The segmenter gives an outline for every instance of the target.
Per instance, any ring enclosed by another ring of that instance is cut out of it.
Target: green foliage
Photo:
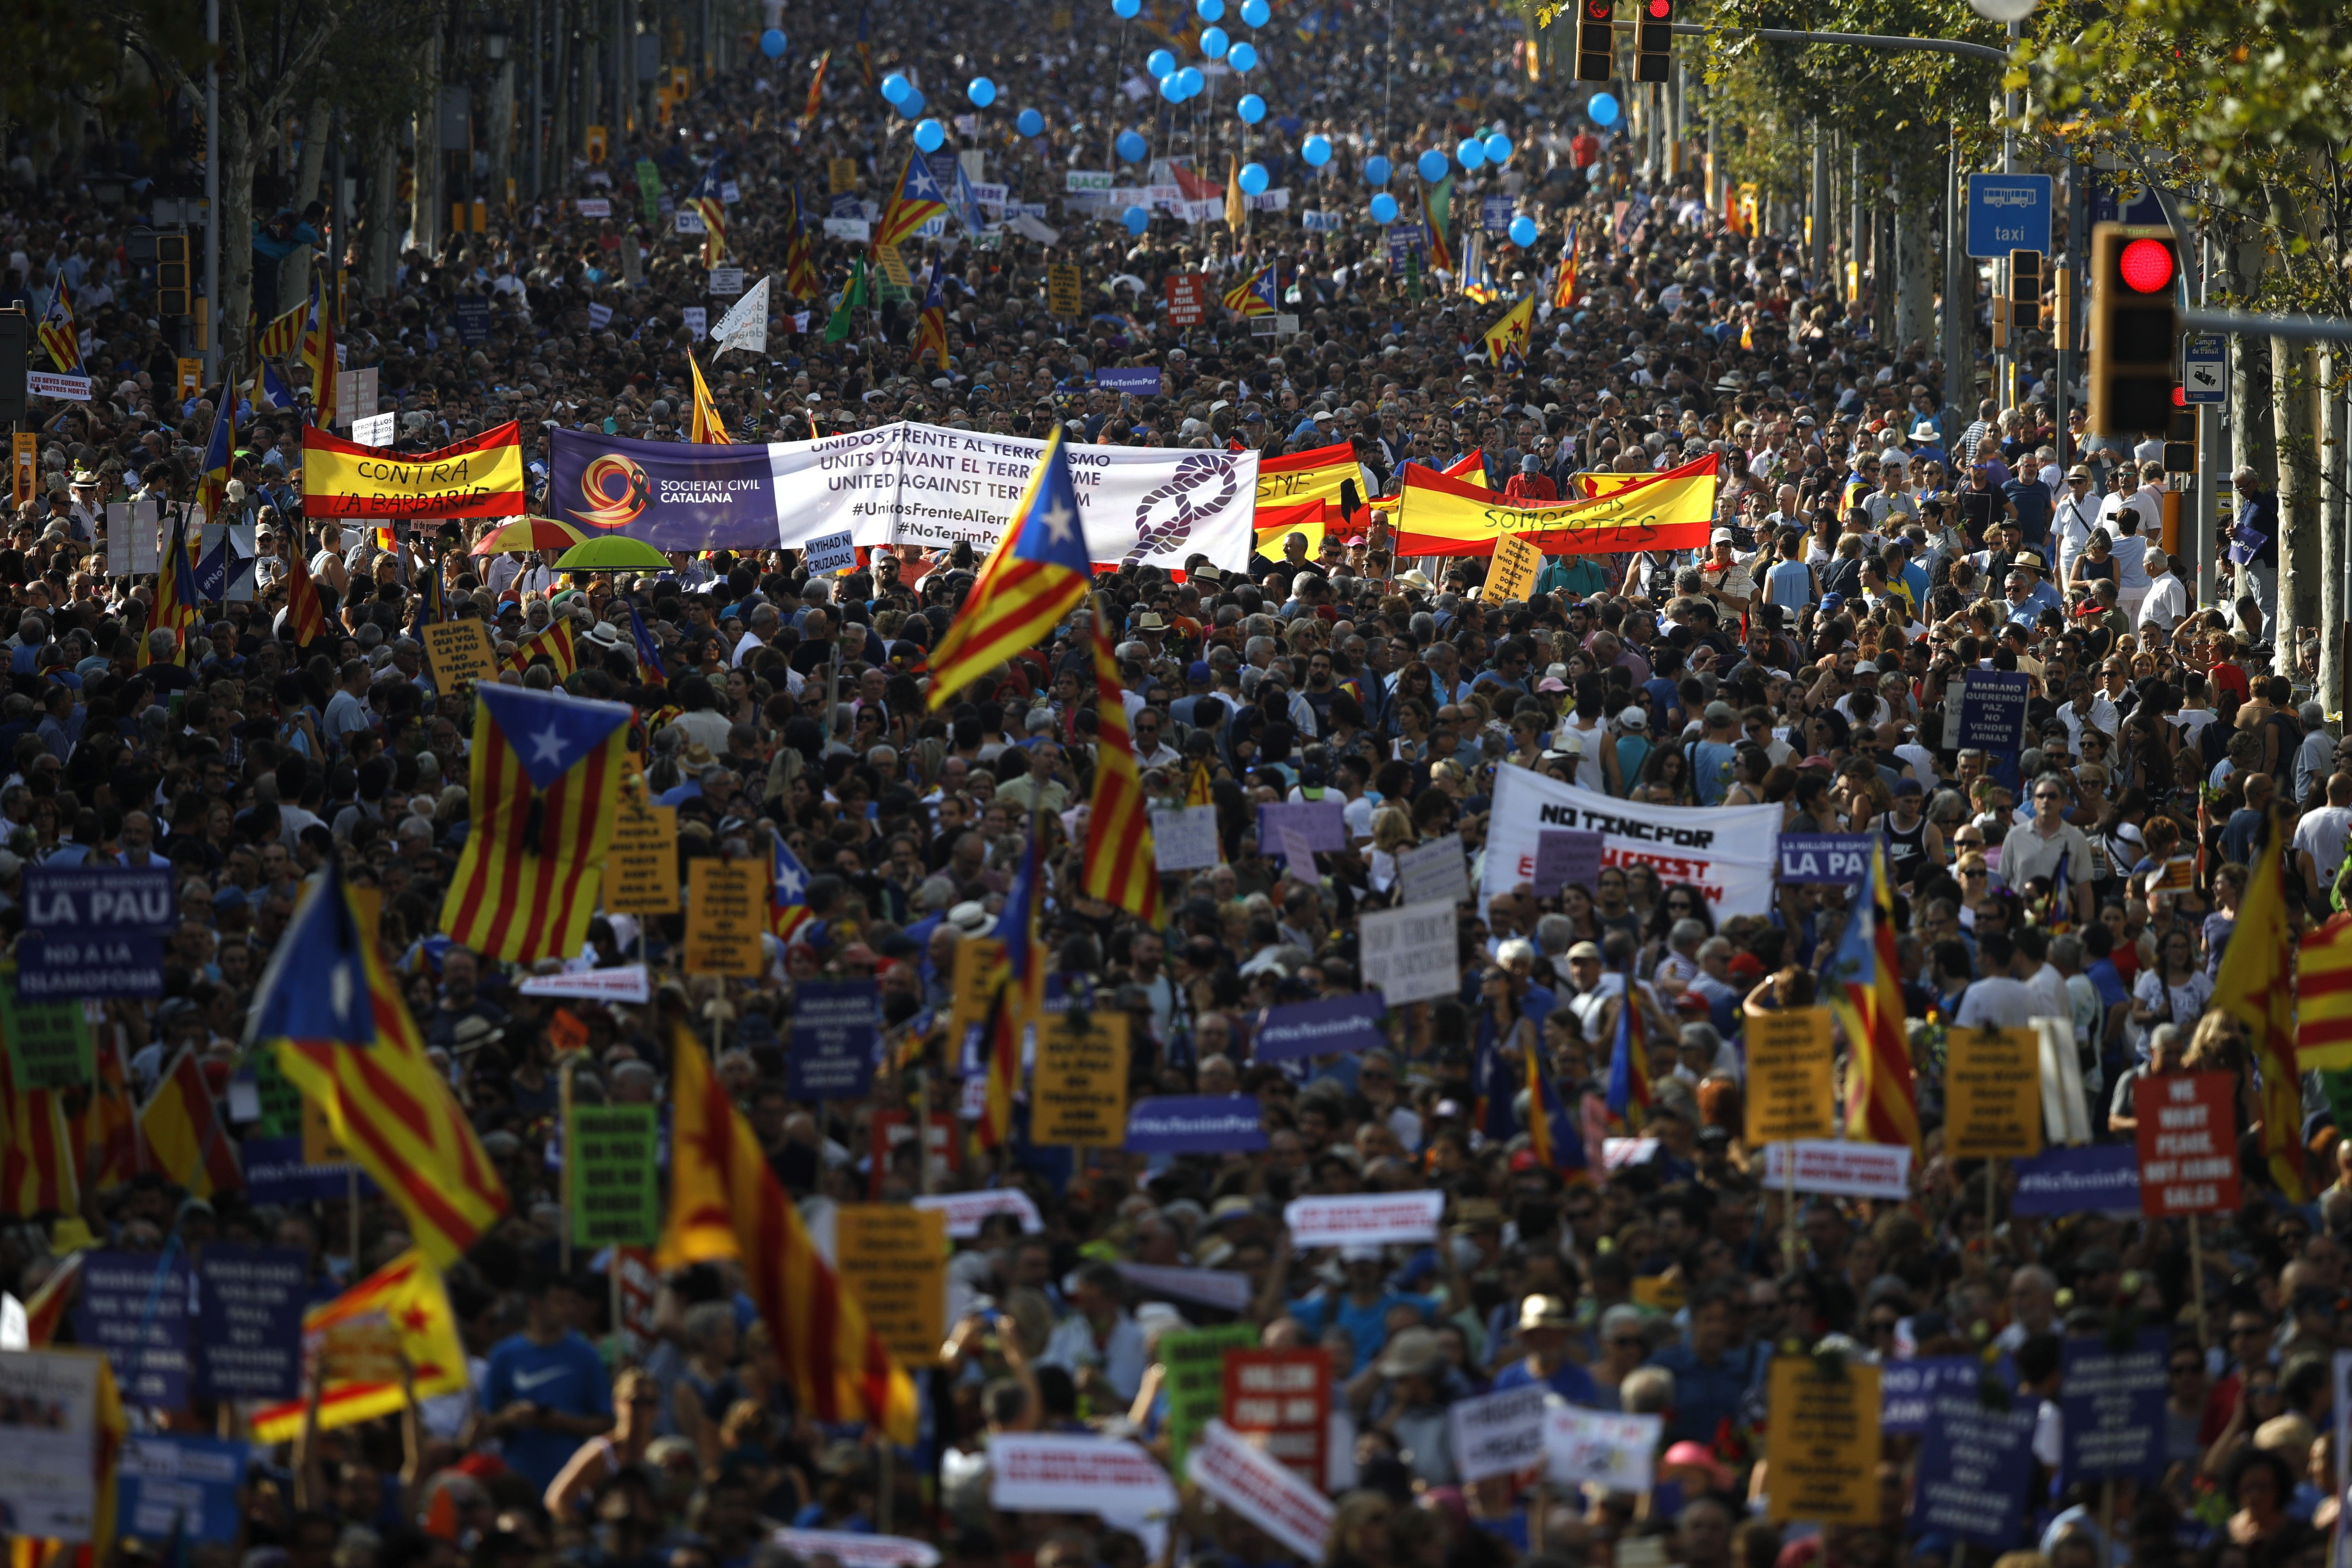
[[[9,8],[9,49],[0,52],[0,103],[5,103],[8,119],[19,124],[38,124],[84,108],[101,107],[115,123],[130,122],[150,132],[162,128],[162,104],[153,81],[200,71],[205,56],[202,8],[163,0],[138,0],[127,9],[137,19],[138,48],[126,47],[124,27],[117,18],[77,0],[15,0]]]

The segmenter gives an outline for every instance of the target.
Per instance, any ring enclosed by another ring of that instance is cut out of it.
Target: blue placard
[[[2166,1467],[2166,1408],[2168,1331],[2158,1328],[2143,1331],[2130,1345],[2116,1351],[2105,1337],[2075,1337],[2064,1341],[2061,1392],[2063,1433],[2062,1468],[2066,1485],[2121,1476],[2160,1480]]]
[[[1881,1363],[1882,1434],[1916,1435],[1927,1430],[1930,1403],[1942,1396],[1961,1396],[1973,1403],[1985,1370],[1981,1363],[1970,1355],[1890,1360]]]
[[[1252,1060],[1259,1062],[1359,1052],[1388,1044],[1381,1024],[1386,1005],[1376,993],[1360,993],[1267,1009],[1255,1032]]]
[[[177,1530],[189,1540],[228,1542],[238,1539],[242,1514],[238,1498],[251,1453],[247,1444],[197,1436],[142,1435],[125,1437],[119,1465],[118,1527],[123,1534],[152,1542],[168,1541]]]
[[[75,1315],[77,1340],[107,1354],[126,1404],[171,1409],[185,1407],[189,1392],[189,1278],[184,1257],[99,1249],[88,1254],[83,1267],[79,1305]]]
[[[1912,1513],[1913,1527],[2003,1550],[2016,1543],[2030,1480],[2036,1412],[2031,1404],[2005,1410],[1985,1409],[1974,1400],[1944,1395],[1934,1400],[1933,1419],[1926,1426]]]
[[[361,1196],[373,1196],[379,1189],[367,1174],[350,1163],[308,1163],[304,1159],[299,1136],[248,1137],[240,1142],[240,1163],[249,1199],[258,1205],[344,1202],[350,1194],[353,1173],[357,1175]]]
[[[2186,403],[2191,406],[2225,405],[2228,397],[2228,374],[2226,338],[2220,334],[2189,334],[2184,341],[2182,353],[2182,386]]]
[[[1278,851],[1280,827],[1286,825],[1301,835],[1307,847],[1318,852],[1343,852],[1349,847],[1343,801],[1334,795],[1319,801],[1263,804],[1259,806],[1258,840],[1262,854]]]
[[[306,1256],[299,1249],[244,1247],[217,1242],[206,1245],[198,1272],[198,1388],[201,1395],[283,1401],[300,1397],[302,1315],[310,1292]]]
[[[178,924],[174,874],[171,867],[43,866],[27,866],[24,872],[25,927],[53,937],[91,933],[118,934],[127,929],[166,933]]]
[[[1507,232],[1513,214],[1514,202],[1511,196],[1499,195],[1488,195],[1481,198],[1480,212],[1481,227],[1486,234],[1502,235]]]
[[[1785,884],[1817,884],[1858,885],[1869,877],[1875,834],[1783,834],[1777,840],[1780,859],[1779,880]]]
[[[836,981],[804,981],[795,985],[789,1027],[788,1092],[796,1099],[814,1100],[863,1097],[872,1087],[880,1016],[878,983],[870,978]]]
[[[1259,1100],[1254,1095],[1154,1097],[1135,1102],[1129,1113],[1125,1148],[1130,1153],[1158,1154],[1255,1152],[1268,1146],[1260,1121]]]
[[[1973,669],[1967,671],[1958,703],[1957,747],[2008,755],[2017,753],[2024,746],[2031,678],[2025,672]]]
[[[1117,367],[1097,369],[1095,374],[1096,384],[1104,389],[1144,397],[1160,395],[1161,389],[1161,373],[1159,367]]]
[[[2094,1212],[2138,1215],[2141,1212],[2137,1150],[2132,1143],[2052,1148],[2039,1155],[2012,1162],[2017,1183],[2011,1202],[2014,1214],[2051,1215]]]
[[[451,309],[459,341],[468,348],[488,342],[491,333],[490,306],[487,299],[467,298],[457,300]]]
[[[1974,174],[1968,180],[1967,252],[1971,258],[2005,259],[2012,250],[2051,251],[2054,182],[2046,174]]]
[[[26,934],[14,951],[18,963],[17,992],[22,1000],[43,1002],[121,998],[152,998],[163,995],[163,936],[152,931],[131,931],[104,935],[47,937]]]

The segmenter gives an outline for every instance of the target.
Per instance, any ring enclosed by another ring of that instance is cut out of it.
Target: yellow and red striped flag
[[[285,577],[287,588],[286,626],[293,634],[298,647],[306,648],[313,642],[327,636],[328,628],[321,601],[300,549],[297,548],[289,554]],[[437,573],[427,581],[438,582]]]
[[[784,286],[787,291],[803,301],[812,300],[821,291],[822,284],[814,262],[812,243],[801,213],[797,192],[788,199],[784,237]]]
[[[812,124],[819,112],[824,85],[832,50],[828,48],[821,54],[815,64],[812,79],[806,98],[802,120],[804,126]]]
[[[1566,310],[1572,306],[1578,291],[1579,264],[1578,248],[1580,227],[1578,221],[1570,220],[1555,277],[1551,303],[1556,310]]]
[[[333,425],[337,398],[338,366],[331,311],[322,310],[320,283],[314,276],[299,351],[300,363],[310,374],[314,424],[322,429]]]
[[[688,356],[691,374],[692,388],[691,441],[698,444],[732,444],[698,363],[689,352]]]
[[[912,1381],[894,1361],[859,1301],[823,1256],[770,1165],[755,1133],[716,1078],[702,1045],[682,1027],[673,1035],[670,1211],[657,1259],[664,1271],[707,1260],[739,1259],[781,1368],[810,1415],[823,1423],[869,1422],[901,1445],[916,1440],[918,1405]]]
[[[2303,938],[2299,947],[2296,985],[2296,1065],[2298,1071],[2352,1068],[2352,913],[2341,913]]]
[[[2216,976],[2210,1005],[2237,1019],[2245,1030],[2248,1047],[2263,1083],[2262,1142],[2273,1182],[2289,1202],[2303,1203],[2312,1194],[2305,1173],[2297,1046],[2295,969],[2297,952],[2287,909],[2283,873],[2284,823],[2274,815],[2264,827],[2264,837]]]
[[[77,1295],[87,1250],[76,1250],[62,1259],[26,1302],[27,1349],[42,1349],[51,1344]]]
[[[471,826],[443,906],[442,925],[453,941],[508,963],[527,963],[548,957],[568,958],[581,951],[601,887],[601,871],[618,816],[631,707],[506,685],[478,685],[469,775]]]
[[[524,638],[507,661],[507,666],[520,674],[525,672],[537,656],[545,655],[551,662],[556,681],[559,686],[569,679],[578,668],[576,640],[570,616],[558,615],[545,628]]]
[[[249,1016],[247,1045],[274,1045],[280,1070],[324,1113],[334,1138],[390,1195],[404,1215],[412,1241],[436,1266],[461,1258],[508,1210],[507,1192],[446,1080],[427,1058],[422,1036],[373,942],[365,938],[358,907],[332,861],[313,880],[274,953]]]
[[[1086,895],[1124,910],[1154,928],[1160,923],[1160,884],[1156,864],[1153,837],[1124,701],[1124,692],[1099,598],[1094,598],[1090,638],[1097,690],[1097,739],[1082,886]]]
[[[77,374],[82,370],[82,356],[66,277],[62,271],[58,275],[47,310],[37,331],[37,339],[60,374]]]
[[[244,1182],[236,1147],[216,1106],[194,1048],[184,1047],[163,1073],[149,1100],[139,1111],[139,1128],[157,1168],[198,1198],[209,1198],[218,1192],[243,1187]]]
[[[76,1142],[64,1113],[65,1090],[15,1088],[5,1052],[0,1053],[0,1111],[5,1111],[0,1125],[0,1211],[23,1218],[45,1212],[72,1214],[79,1207],[79,1172]]]
[[[96,1077],[78,1110],[68,1110],[68,1119],[84,1162],[84,1178],[94,1191],[103,1192],[131,1180],[142,1167],[142,1146],[136,1107],[126,1079],[126,1066],[117,1027],[110,1025],[95,1049]]]
[[[911,148],[901,178],[894,189],[879,223],[872,229],[867,254],[873,257],[911,237],[922,225],[948,211],[948,201],[920,153]]]
[[[255,353],[257,359],[289,360],[299,353],[310,305],[306,302],[275,318],[257,335],[255,341]]]
[[[1828,973],[1835,987],[1830,1002],[1845,1027],[1850,1062],[1846,1091],[1846,1137],[1855,1141],[1920,1147],[1920,1133],[1900,973],[1891,887],[1882,845],[1874,849],[1867,902],[1852,915]]]
[[[1003,536],[982,565],[971,591],[930,657],[932,682],[927,700],[934,711],[1012,658],[1044,642],[1055,625],[1075,610],[1089,590],[1092,569],[1061,428],[1056,426]]]
[[[419,1249],[412,1247],[381,1270],[303,1313],[305,1351],[334,1370],[319,1398],[318,1428],[324,1430],[352,1425],[405,1408],[408,1397],[402,1385],[398,1356],[406,1357],[418,1399],[459,1391],[467,1385],[466,1357],[440,1269]],[[305,1421],[306,1402],[299,1398],[258,1409],[252,1419],[256,1436],[265,1442],[282,1442],[299,1436]]]

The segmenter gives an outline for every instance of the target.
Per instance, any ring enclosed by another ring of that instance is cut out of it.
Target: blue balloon
[[[1255,28],[1265,26],[1270,18],[1270,6],[1267,0],[1244,0],[1240,8],[1240,18],[1247,25]]]
[[[899,103],[912,89],[911,85],[904,75],[896,71],[887,74],[881,82],[879,90],[885,100],[894,105]]]
[[[1266,107],[1262,98],[1255,94],[1247,94],[1239,100],[1235,107],[1237,115],[1247,124],[1255,125],[1263,121],[1266,112]]]
[[[916,120],[922,114],[926,100],[923,93],[910,86],[904,96],[898,100],[896,107],[900,114],[909,120]]]
[[[1202,22],[1213,23],[1222,19],[1224,13],[1223,0],[1197,0],[1196,14]]]
[[[1231,41],[1225,30],[1217,26],[1209,26],[1202,32],[1199,41],[1203,58],[1213,60],[1223,58],[1229,49]]]
[[[1319,134],[1314,134],[1307,137],[1302,144],[1300,151],[1301,156],[1309,165],[1319,168],[1328,163],[1332,156],[1332,148],[1328,139]]]
[[[1150,215],[1144,207],[1138,205],[1130,205],[1125,209],[1122,215],[1122,222],[1130,234],[1139,237],[1145,233],[1150,225]]]
[[[934,119],[925,119],[916,125],[913,134],[913,140],[918,149],[926,153],[937,151],[944,142],[945,135],[943,127]]]
[[[761,51],[766,58],[772,59],[780,58],[787,51],[787,37],[781,29],[770,28],[763,31],[760,40]]]
[[[1465,170],[1474,172],[1485,163],[1485,153],[1483,143],[1475,137],[1464,139],[1457,146],[1454,153]]]
[[[1246,41],[1232,44],[1227,55],[1228,63],[1234,71],[1244,74],[1253,69],[1258,62],[1258,54],[1254,45]]]
[[[1146,66],[1147,72],[1155,81],[1171,74],[1178,68],[1175,55],[1169,49],[1163,47],[1155,49],[1147,56]]]
[[[1622,116],[1621,106],[1612,94],[1599,91],[1593,95],[1587,104],[1587,112],[1596,124],[1606,127],[1615,124]]]
[[[1124,20],[1131,20],[1139,15],[1140,10],[1140,0],[1113,0],[1112,6],[1115,15]]]
[[[1371,216],[1376,223],[1386,225],[1393,222],[1399,214],[1399,205],[1395,198],[1387,192],[1383,191],[1374,195],[1370,204]]]
[[[1254,195],[1263,193],[1269,185],[1269,174],[1262,164],[1253,162],[1242,166],[1238,173],[1237,179],[1240,188],[1247,195]]]
[[[1171,72],[1160,79],[1159,90],[1163,99],[1171,105],[1181,103],[1186,96],[1181,73]]]
[[[1484,147],[1486,159],[1489,163],[1499,165],[1507,162],[1515,149],[1508,137],[1500,132],[1496,132],[1486,138]]]
[[[1514,217],[1508,226],[1508,235],[1514,244],[1523,248],[1533,247],[1538,237],[1538,225],[1532,217],[1523,214]]]
[[[1187,66],[1177,74],[1182,85],[1184,98],[1188,100],[1202,93],[1205,89],[1205,77],[1198,68]]]
[[[1120,132],[1115,142],[1115,149],[1119,158],[1129,163],[1142,162],[1148,154],[1150,145],[1142,135],[1132,130]]]
[[[1364,162],[1362,173],[1367,184],[1375,186],[1386,185],[1392,175],[1392,167],[1388,158],[1374,154]]]
[[[1015,124],[1017,132],[1025,137],[1034,137],[1043,133],[1045,122],[1042,114],[1034,108],[1022,110],[1016,117]]]
[[[992,80],[985,77],[972,79],[967,89],[969,100],[977,107],[985,108],[992,104],[996,97],[996,89]]]
[[[1433,184],[1446,177],[1450,163],[1444,152],[1431,148],[1420,154],[1416,163],[1417,170],[1423,181]]]

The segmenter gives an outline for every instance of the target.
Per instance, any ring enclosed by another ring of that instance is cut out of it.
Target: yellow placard
[[[1049,266],[1047,275],[1048,312],[1057,318],[1073,319],[1084,314],[1080,268],[1076,264],[1058,263]]]
[[[877,260],[887,280],[898,288],[908,289],[912,287],[910,275],[903,257],[897,246],[884,246],[877,252]]]
[[[1876,1470],[1880,1447],[1880,1379],[1878,1368],[1855,1363],[1827,1370],[1805,1355],[1777,1356],[1769,1365],[1767,1446],[1769,1522],[1801,1520],[1825,1524],[1873,1525],[1881,1516]]]
[[[603,902],[606,912],[641,914],[676,913],[681,906],[677,852],[677,807],[647,805],[625,789],[604,868]]]
[[[1664,1275],[1635,1276],[1632,1282],[1633,1300],[1637,1306],[1668,1314],[1681,1310],[1687,1301],[1686,1283],[1680,1277]]]
[[[842,1205],[836,1212],[836,1251],[841,1275],[895,1358],[908,1368],[935,1365],[945,1335],[946,1266],[948,1251],[945,1212],[885,1204]]]
[[[951,1044],[961,1044],[968,1028],[985,1023],[993,992],[1004,975],[1006,964],[1005,942],[996,938],[966,937],[958,942],[952,971],[949,1037]]]
[[[487,626],[478,618],[425,624],[422,630],[434,677],[445,690],[455,690],[464,682],[481,684],[495,683],[501,667]]]
[[[203,363],[200,358],[176,358],[176,389],[183,398],[195,397],[201,394],[203,384]]]
[[[601,163],[605,161],[609,140],[607,127],[598,124],[586,127],[584,140],[587,161],[593,165]]]
[[[829,195],[847,194],[856,191],[858,176],[856,161],[850,157],[832,157],[826,161]]]
[[[2042,1132],[2039,1036],[2033,1029],[2021,1027],[1975,1030],[1954,1027],[1947,1035],[1945,1150],[1954,1158],[2029,1158],[2042,1152]]]
[[[397,1386],[401,1380],[401,1335],[387,1315],[373,1313],[329,1327],[316,1341],[316,1375],[330,1383],[389,1384]]]
[[[1769,1142],[1833,1137],[1833,1044],[1831,1010],[1825,1005],[1798,1008],[1747,1011],[1744,1030],[1748,1066],[1745,1109],[1745,1141],[1752,1150]]]
[[[1512,537],[1498,541],[1487,574],[1482,600],[1486,602],[1524,601],[1530,598],[1543,559],[1541,552],[1523,538]]]
[[[1033,1090],[1034,1143],[1119,1148],[1126,1137],[1129,1050],[1128,1020],[1124,1014],[1066,1012],[1039,1019]]]
[[[39,476],[37,458],[37,433],[17,432],[12,437],[12,496],[14,503],[20,507],[32,502],[38,496]]]
[[[756,977],[762,970],[767,882],[761,867],[751,860],[724,861],[704,858],[694,864],[688,903],[683,968],[688,973]]]

